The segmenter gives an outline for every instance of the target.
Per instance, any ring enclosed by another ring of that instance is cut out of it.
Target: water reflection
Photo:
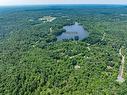
[[[63,40],[67,40],[71,39],[76,40],[83,40],[83,39],[88,37],[89,35],[88,31],[83,28],[84,27],[78,24],[80,23],[75,22],[75,24],[70,26],[65,26],[62,28],[66,30],[67,31],[61,34],[62,35],[57,36],[57,39],[58,41]]]

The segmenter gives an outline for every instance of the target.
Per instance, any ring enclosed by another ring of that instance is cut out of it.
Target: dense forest
[[[7,7],[0,7],[0,95],[127,95],[127,65],[126,63],[127,59],[126,55],[127,55],[126,47],[127,49],[127,6],[111,5],[62,5],[60,6],[29,6]],[[57,41],[57,36],[64,32],[63,26],[67,25],[71,25],[77,21],[89,32],[89,37],[82,40],[69,40]],[[120,82],[116,81],[119,72],[119,68],[121,64],[121,57],[119,51],[122,47],[122,53],[125,57],[125,61],[123,74],[124,82]],[[39,19],[47,15],[51,20],[51,16],[56,18],[52,21],[43,21]]]

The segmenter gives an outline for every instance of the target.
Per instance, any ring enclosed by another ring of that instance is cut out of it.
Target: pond
[[[84,27],[78,24],[80,23],[75,22],[75,24],[70,26],[65,26],[62,28],[66,30],[67,31],[61,34],[62,35],[57,36],[57,40],[59,41],[64,40],[71,40],[69,39],[78,40],[83,40],[83,39],[88,37],[89,35],[88,31],[83,28]]]

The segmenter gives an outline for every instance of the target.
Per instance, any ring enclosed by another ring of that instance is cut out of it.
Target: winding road
[[[125,56],[126,55],[122,54],[122,48],[120,48],[119,53],[119,54],[122,58],[121,59],[121,64],[119,69],[119,73],[117,78],[117,82],[121,83],[124,82],[123,74],[124,72],[124,66],[125,60]]]

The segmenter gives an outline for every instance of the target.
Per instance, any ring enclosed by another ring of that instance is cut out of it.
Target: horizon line
[[[10,4],[6,5],[0,5],[0,7],[2,7],[6,6],[4,7],[9,6],[36,6],[49,5],[119,5],[123,6],[121,5],[126,6],[127,4],[123,4],[119,3],[121,4],[113,3],[115,4],[106,3],[102,4],[104,3],[100,4],[102,3],[86,3],[82,4],[78,3],[77,4],[73,3],[75,4],[71,3],[64,3],[66,4],[58,3],[54,4],[56,3],[51,3],[47,4],[19,4],[15,5],[17,4],[11,5],[12,4],[8,5]]]

